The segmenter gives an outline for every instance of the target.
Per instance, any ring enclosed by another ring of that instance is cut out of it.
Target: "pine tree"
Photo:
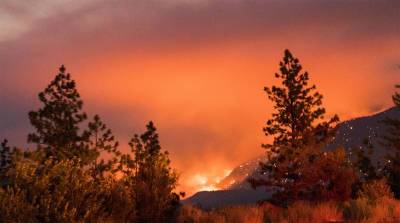
[[[82,110],[83,101],[81,99],[76,87],[75,81],[71,79],[71,75],[67,73],[65,67],[62,65],[59,70],[59,74],[55,78],[46,88],[44,91],[39,93],[39,100],[44,106],[36,111],[29,112],[29,118],[32,125],[36,131],[28,135],[28,142],[37,144],[37,149],[44,151],[44,159],[53,156],[56,160],[69,159],[75,157],[85,157],[89,151],[85,150],[82,145],[82,136],[79,130],[80,124],[86,120],[87,116]]]
[[[132,182],[134,186],[132,187],[136,210],[136,214],[135,218],[137,222],[165,222],[167,219],[173,212],[179,203],[179,196],[173,192],[177,183],[178,177],[175,171],[171,169],[167,151],[162,151],[154,124],[150,121],[146,127],[147,131],[141,135],[134,135],[129,144],[134,157],[133,160],[129,158],[132,170],[130,173]]]
[[[384,146],[389,149],[389,153],[386,155],[385,160],[383,164],[383,171],[392,190],[396,198],[400,198],[400,119],[396,118],[385,118],[384,123],[388,126],[387,134],[382,137]],[[400,108],[400,93],[396,91],[392,98],[393,102],[397,108]],[[400,88],[400,85],[396,85],[396,88]]]
[[[280,73],[276,73],[275,77],[282,80],[282,86],[264,87],[268,97],[274,104],[274,108],[276,112],[272,114],[272,118],[268,120],[264,129],[265,136],[273,136],[274,140],[272,144],[264,144],[263,146],[268,149],[272,149],[283,146],[292,148],[294,150],[304,147],[315,141],[322,142],[328,138],[331,129],[330,125],[338,121],[337,115],[327,122],[318,122],[324,119],[325,110],[322,106],[322,95],[316,91],[316,85],[308,86],[309,77],[308,72],[302,72],[302,67],[297,58],[293,57],[289,50],[285,50],[283,61],[280,64]]]
[[[108,128],[105,123],[103,123],[99,115],[95,115],[92,121],[88,123],[88,129],[84,131],[83,136],[86,142],[85,146],[87,150],[91,151],[92,158],[91,156],[90,160],[92,160],[91,167],[92,173],[94,178],[102,177],[105,172],[109,171],[113,171],[113,167],[117,162],[120,155],[120,151],[118,149],[119,143],[116,141],[111,129]],[[104,156],[107,156],[107,161]]]
[[[299,60],[292,55],[289,50],[285,50],[283,60],[280,64],[280,72],[275,74],[276,78],[281,80],[281,86],[264,87],[269,99],[273,102],[275,111],[267,122],[263,130],[266,136],[273,136],[273,142],[262,145],[266,149],[269,158],[267,162],[262,165],[263,173],[268,175],[268,180],[252,179],[251,182],[254,186],[260,185],[273,186],[281,189],[275,194],[284,200],[293,199],[297,199],[301,190],[299,181],[303,177],[299,171],[300,167],[305,164],[305,160],[310,161],[314,160],[319,152],[318,147],[328,140],[334,133],[332,125],[338,121],[337,115],[328,121],[324,121],[325,110],[322,106],[322,95],[316,91],[316,85],[309,86],[309,76],[307,72],[303,72]]]

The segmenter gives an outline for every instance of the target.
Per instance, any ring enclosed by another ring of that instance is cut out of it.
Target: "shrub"
[[[374,180],[363,184],[360,191],[358,195],[358,197],[367,199],[370,202],[374,204],[380,199],[387,198],[393,198],[394,196],[393,192],[392,192],[390,187],[387,183],[386,179],[382,179],[378,180]]]
[[[377,203],[373,208],[372,215],[368,221],[369,222],[373,223],[377,222],[382,223],[386,223],[399,222],[400,220],[400,207],[399,202],[393,199],[387,197],[383,197],[377,201]]]
[[[353,221],[360,221],[368,219],[372,214],[372,206],[371,206],[366,198],[358,198],[360,199],[352,200],[348,201],[343,204],[343,215],[346,220]]]
[[[96,187],[90,179],[88,172],[81,169],[79,160],[75,160],[63,161],[54,163],[50,158],[43,164],[39,164],[30,160],[22,160],[16,163],[15,169],[8,172],[9,186],[2,188],[1,199],[1,206],[7,205],[8,201],[13,205],[1,211],[5,218],[14,219],[10,222],[19,222],[19,219],[24,222],[62,222],[89,221],[100,217],[99,215],[101,208],[101,187]]]
[[[4,189],[0,188],[0,218],[1,222],[6,222],[25,223],[33,222],[34,217],[36,210],[34,206],[26,202],[26,196],[24,192],[18,189],[10,189],[12,188]]]

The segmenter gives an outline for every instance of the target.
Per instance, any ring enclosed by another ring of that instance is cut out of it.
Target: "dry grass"
[[[303,202],[296,203],[285,209],[268,204],[260,206],[237,206],[227,207],[211,211],[203,211],[197,208],[190,206],[184,206],[181,210],[177,223],[312,223],[345,222],[370,223],[395,223],[400,222],[400,201],[385,197],[373,203],[365,199],[352,200],[344,203],[337,203],[329,202],[318,204],[311,204]]]
[[[199,209],[191,206],[184,206],[182,209],[177,222],[182,223],[243,223],[241,222],[256,223],[263,222],[263,218],[264,214],[263,209],[256,206],[237,206],[224,208],[208,212]]]
[[[394,201],[396,200],[385,198],[383,198],[378,204],[372,208],[372,214],[370,218],[365,221],[365,222],[370,223],[378,223],[376,222],[383,223],[389,223],[400,222],[400,205],[399,201]]]

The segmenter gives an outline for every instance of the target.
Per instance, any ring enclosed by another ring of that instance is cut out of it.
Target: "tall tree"
[[[392,190],[394,194],[397,198],[400,198],[400,118],[386,118],[384,121],[388,128],[386,135],[382,136],[384,146],[389,149],[389,153],[387,154],[383,163],[383,171]],[[400,93],[396,91],[392,98],[394,103],[397,108],[400,108]],[[400,88],[400,85],[396,85],[396,88]]]
[[[280,188],[280,191],[275,194],[283,199],[296,199],[301,192],[301,185],[300,180],[304,177],[300,171],[302,165],[304,165],[306,160],[311,161],[319,155],[319,146],[330,138],[334,132],[333,124],[339,121],[336,115],[328,121],[324,121],[325,110],[322,106],[322,95],[316,91],[316,85],[309,86],[309,76],[307,72],[303,72],[298,59],[293,56],[289,50],[285,50],[283,59],[280,63],[280,73],[275,73],[275,77],[281,81],[281,86],[264,87],[265,92],[274,105],[275,112],[272,114],[272,118],[268,119],[264,128],[265,135],[274,137],[272,143],[262,144],[266,150],[269,158],[267,162],[262,165],[262,170],[268,176],[268,180],[252,180],[253,185],[263,185],[272,186]]]
[[[83,101],[81,99],[76,87],[75,81],[71,79],[71,75],[68,73],[63,65],[59,68],[59,72],[43,92],[39,92],[39,99],[43,106],[36,111],[29,112],[29,118],[32,125],[36,131],[28,135],[28,142],[37,144],[37,149],[44,152],[44,158],[53,157],[59,159],[78,157],[84,157],[90,152],[84,148],[82,142],[83,138],[80,132],[80,124],[86,120],[87,116],[82,110]]]
[[[309,76],[308,72],[302,72],[302,68],[298,59],[293,56],[289,50],[285,50],[283,59],[280,63],[280,72],[275,74],[276,78],[281,80],[282,86],[265,87],[264,89],[268,97],[274,104],[274,108],[276,111],[267,122],[263,130],[266,136],[274,136],[273,144],[264,144],[263,147],[270,149],[278,148],[283,146],[292,148],[294,150],[303,148],[313,142],[322,142],[327,139],[329,135],[332,131],[331,124],[339,121],[337,116],[335,116],[327,122],[323,120],[326,112],[322,105],[322,95],[316,91],[316,85],[309,86]]]
[[[146,132],[141,135],[135,135],[131,140],[129,144],[133,153],[134,157],[133,159],[129,158],[131,170],[129,173],[128,178],[133,185],[132,187],[136,210],[135,220],[138,222],[166,222],[179,203],[179,196],[173,192],[177,184],[178,177],[176,172],[171,169],[167,151],[162,151],[154,124],[150,121],[146,127],[147,128]]]

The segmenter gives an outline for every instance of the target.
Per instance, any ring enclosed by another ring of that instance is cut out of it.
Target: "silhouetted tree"
[[[29,112],[29,118],[32,125],[36,131],[28,135],[28,142],[37,143],[37,149],[43,151],[45,159],[52,156],[57,160],[66,159],[70,159],[74,157],[80,157],[83,159],[90,154],[90,151],[84,147],[82,142],[84,140],[80,131],[80,124],[87,119],[87,115],[82,110],[83,101],[81,99],[76,87],[75,81],[71,79],[71,75],[67,73],[65,68],[62,64],[58,73],[52,82],[48,85],[44,91],[39,93],[39,99],[43,106],[36,111]]]
[[[384,146],[389,149],[389,153],[387,154],[383,163],[383,174],[386,176],[388,184],[389,184],[396,198],[400,198],[400,119],[396,118],[386,118],[384,121],[388,128],[387,133],[382,137]],[[400,93],[396,91],[392,98],[394,103],[397,108],[400,108]],[[396,85],[396,88],[400,88],[400,85]]]
[[[302,194],[301,190],[305,186],[300,182],[303,177],[300,171],[302,165],[317,158],[321,154],[320,150],[320,146],[328,140],[334,133],[334,129],[331,125],[339,121],[337,115],[328,121],[324,121],[325,110],[322,106],[322,95],[317,92],[315,85],[309,86],[309,76],[307,72],[303,72],[299,60],[292,55],[289,50],[285,50],[283,60],[280,64],[280,72],[275,74],[276,78],[281,80],[281,86],[264,87],[268,97],[274,104],[274,108],[276,112],[272,114],[272,118],[268,120],[263,130],[266,136],[273,136],[273,142],[262,146],[267,150],[268,157],[268,161],[262,165],[262,170],[267,176],[268,180],[251,180],[254,186],[261,185],[272,186],[279,189],[275,196],[279,196],[283,202],[289,202],[290,199],[296,199]]]
[[[101,119],[98,115],[95,115],[92,121],[88,123],[88,129],[84,131],[83,136],[85,142],[86,150],[93,151],[89,154],[93,154],[91,166],[92,173],[95,178],[102,177],[104,173],[108,171],[112,171],[114,166],[117,162],[118,158],[121,154],[118,149],[119,144],[116,140],[112,132]]]
[[[6,188],[9,184],[9,180],[7,175],[9,170],[12,169],[13,160],[13,157],[16,150],[11,148],[8,144],[8,141],[9,140],[5,139],[1,142],[0,147],[0,187]]]
[[[358,169],[360,176],[361,183],[364,183],[368,181],[375,180],[376,180],[382,177],[379,172],[377,168],[373,163],[371,158],[373,154],[373,145],[370,139],[365,139],[363,144],[365,145],[354,149],[352,149],[352,153],[355,157],[354,158],[354,167]],[[379,166],[379,162],[377,165]]]
[[[134,218],[137,222],[166,222],[172,215],[179,204],[179,195],[173,192],[177,184],[178,177],[175,171],[171,169],[167,151],[162,151],[154,124],[150,121],[146,127],[147,131],[141,135],[134,135],[129,144],[131,148],[134,158],[126,157],[129,169],[125,171],[127,175],[126,181],[131,184],[132,196],[135,202],[136,210]]]
[[[327,122],[323,121],[326,110],[322,106],[322,95],[316,91],[316,85],[308,86],[309,76],[307,72],[302,72],[302,67],[297,58],[293,57],[289,50],[285,50],[283,61],[280,64],[280,72],[275,74],[276,78],[281,79],[282,86],[264,87],[268,97],[274,104],[274,108],[276,112],[272,114],[272,118],[268,120],[264,129],[265,136],[274,136],[273,144],[263,144],[264,147],[273,151],[283,146],[291,148],[294,151],[314,143],[324,142],[333,133],[331,124],[340,121],[336,115]]]
[[[8,140],[6,139],[4,139],[0,146],[0,176],[3,176],[4,174],[10,166],[12,161],[12,150],[10,146],[8,144]]]

